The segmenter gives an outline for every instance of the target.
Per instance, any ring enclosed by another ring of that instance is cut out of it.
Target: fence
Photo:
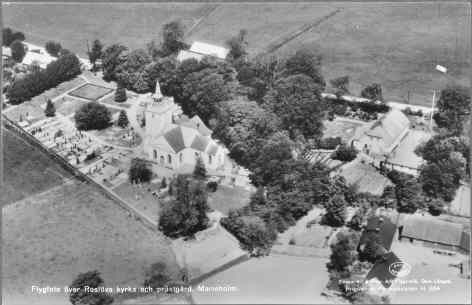
[[[30,143],[45,153],[53,159],[66,170],[73,174],[78,180],[92,184],[100,190],[104,195],[118,204],[133,215],[137,220],[141,221],[144,225],[153,230],[158,230],[157,222],[155,222],[142,213],[134,207],[129,204],[105,186],[86,175],[73,166],[65,159],[54,151],[44,146],[41,142],[18,125],[4,115],[2,117],[4,126],[9,129],[17,133]]]

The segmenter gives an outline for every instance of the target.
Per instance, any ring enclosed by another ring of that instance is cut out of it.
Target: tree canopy
[[[10,45],[11,53],[11,57],[17,62],[22,62],[26,54],[26,48],[22,41],[20,40],[14,40]]]
[[[57,57],[59,56],[62,49],[61,43],[53,41],[48,41],[47,43],[46,41],[45,47],[46,51],[52,56]]]
[[[94,288],[104,287],[104,282],[97,270],[93,270],[95,271],[91,271],[79,274],[74,280],[70,286],[70,288],[81,288],[76,291],[75,290],[71,290],[69,297],[70,302],[74,305],[109,305],[113,303],[113,297],[107,293],[101,292],[89,292],[85,290],[85,285],[93,289]]]
[[[82,130],[102,129],[106,128],[110,125],[111,117],[110,112],[107,107],[97,102],[90,102],[85,104],[78,109],[75,114],[74,117],[77,129]]]

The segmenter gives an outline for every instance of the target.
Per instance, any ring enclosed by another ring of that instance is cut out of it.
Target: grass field
[[[200,40],[223,45],[227,39],[243,28],[247,29],[250,55],[255,55],[277,40],[307,24],[312,23],[338,9],[342,9],[339,13],[291,41],[276,51],[276,55],[285,56],[302,47],[319,50],[323,56],[323,73],[327,79],[349,74],[351,80],[351,91],[357,95],[366,84],[379,81],[383,86],[384,96],[389,100],[404,101],[409,97],[412,104],[429,105],[433,89],[440,89],[451,79],[468,86],[469,80],[470,26],[469,3],[370,3],[328,2],[321,3],[220,3],[214,12],[201,22],[187,38],[188,42]],[[189,29],[202,15],[209,5],[203,3],[189,4],[156,3],[152,4],[29,4],[11,3],[3,6],[4,24],[24,31],[28,40],[41,44],[53,38],[68,48],[85,57],[87,40],[100,39],[107,44],[118,42],[123,43],[132,49],[144,47],[147,42],[159,37],[162,24],[171,20],[180,19]],[[434,70],[436,63],[449,68],[449,77]]]
[[[222,213],[227,215],[231,209],[237,209],[247,205],[249,202],[250,196],[250,192],[240,187],[230,187],[222,185],[219,185],[217,191],[213,193],[210,192],[208,195],[208,203],[211,208],[216,210]]]
[[[86,99],[93,101],[95,101],[99,99],[112,91],[112,89],[107,88],[91,84],[86,84],[68,93],[69,95],[74,96],[81,98]]]
[[[22,201],[3,209],[3,225],[2,229],[4,246],[3,259],[3,290],[6,294],[6,304],[28,304],[27,300],[32,300],[31,285],[63,287],[70,284],[78,273],[96,269],[100,271],[107,287],[122,286],[139,287],[143,285],[145,269],[155,262],[161,261],[167,265],[173,275],[178,271],[173,252],[163,234],[151,231],[132,217],[115,203],[103,196],[95,187],[75,181],[62,187],[40,195],[29,197]],[[67,295],[62,294],[45,295],[29,302],[29,304],[65,304]]]
[[[56,111],[62,114],[63,115],[68,116],[75,113],[82,105],[87,104],[87,102],[82,100],[76,99],[68,96],[64,96],[66,97],[60,98],[55,102]]]
[[[3,129],[3,145],[4,171],[3,175],[4,179],[1,189],[0,202],[2,206],[47,190],[53,187],[63,184],[65,179],[71,178],[70,173],[66,171],[46,155],[7,129]]]

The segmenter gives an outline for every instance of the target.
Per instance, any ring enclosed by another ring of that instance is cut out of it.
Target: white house
[[[229,52],[229,49],[223,47],[210,44],[196,41],[191,46],[189,50],[181,50],[176,58],[180,62],[184,61],[184,60],[193,58],[199,61],[206,56],[217,58],[215,59],[225,60]]]
[[[157,85],[155,94],[150,98],[145,107],[145,117],[146,127],[144,143],[144,150],[149,159],[178,173],[185,173],[192,172],[195,166],[198,156],[202,159],[209,173],[212,174],[220,170],[224,167],[227,150],[211,138],[211,131],[198,116],[190,118],[182,114],[182,110],[174,101],[172,97],[164,97],[160,92],[159,85]]]

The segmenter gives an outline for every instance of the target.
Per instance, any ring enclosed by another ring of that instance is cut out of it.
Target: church
[[[165,167],[179,173],[191,173],[195,166],[197,158],[201,158],[209,174],[224,170],[225,161],[227,160],[226,156],[228,152],[226,148],[215,141],[211,138],[212,132],[198,116],[194,116],[190,118],[182,113],[180,106],[175,103],[173,97],[162,96],[158,82],[155,93],[151,95],[145,105],[144,117],[145,119],[145,128],[144,149],[145,153],[148,158],[161,166]]]

